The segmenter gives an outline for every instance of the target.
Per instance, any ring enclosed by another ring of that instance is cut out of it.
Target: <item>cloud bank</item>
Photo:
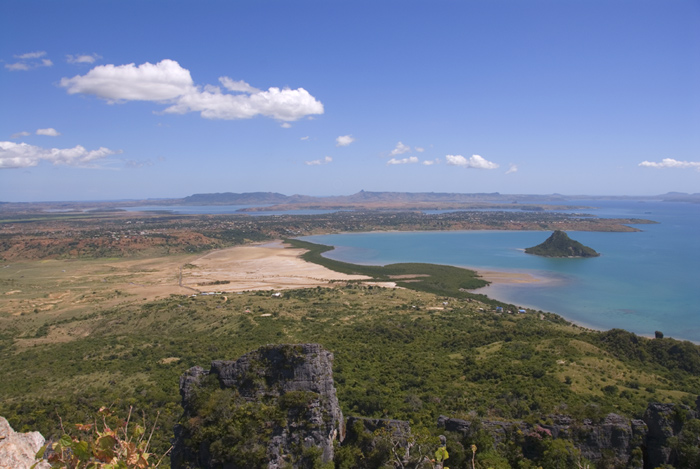
[[[499,167],[499,165],[495,163],[489,161],[478,155],[473,155],[468,159],[460,155],[446,155],[446,161],[448,165],[461,166],[459,167],[482,169],[495,169]]]
[[[682,168],[680,169],[694,168],[700,172],[700,162],[680,161],[670,158],[665,158],[660,162],[656,162],[644,161],[638,164],[639,166],[646,167],[661,169],[668,168]]]
[[[176,114],[184,114],[190,112],[199,112],[203,118],[228,120],[237,119],[249,119],[260,115],[283,121],[293,121],[315,114],[324,114],[323,104],[302,88],[295,89],[271,87],[266,91],[260,90],[243,81],[235,81],[228,77],[218,79],[227,92],[222,91],[221,87],[211,85],[199,86],[194,84],[189,70],[182,67],[174,60],[165,59],[155,64],[147,63],[139,65],[131,64],[116,66],[111,64],[94,67],[87,74],[61,79],[60,86],[66,88],[69,94],[90,94],[106,100],[110,103],[129,101],[151,101],[170,105],[162,112]]]
[[[79,144],[75,148],[61,149],[54,148],[48,149],[23,143],[17,143],[6,141],[0,141],[0,169],[22,168],[36,166],[42,161],[46,161],[55,165],[80,166],[84,167],[91,166],[95,161],[121,152],[102,147],[96,150],[89,151]]]

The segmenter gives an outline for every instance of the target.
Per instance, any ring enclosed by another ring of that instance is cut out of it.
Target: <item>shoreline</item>
[[[199,258],[193,264],[198,267],[183,278],[183,285],[202,292],[233,292],[323,287],[332,287],[335,282],[354,281],[391,288],[398,288],[394,282],[379,282],[363,275],[350,275],[333,270],[302,258],[307,249],[292,247],[280,239],[266,242],[228,248],[211,252]],[[481,278],[491,283],[486,286],[469,291],[500,302],[517,305],[522,308],[554,314],[575,325],[588,330],[601,332],[609,329],[596,327],[582,321],[568,317],[564,314],[521,302],[511,296],[498,294],[499,287],[521,287],[525,288],[551,286],[564,280],[543,272],[486,268],[458,265],[456,267],[474,271]],[[636,334],[643,337],[652,338],[650,334]],[[688,339],[677,339],[696,343]]]

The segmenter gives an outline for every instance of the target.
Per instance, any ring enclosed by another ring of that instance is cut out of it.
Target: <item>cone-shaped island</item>
[[[556,230],[552,234],[546,241],[536,246],[524,249],[526,253],[547,257],[585,258],[586,257],[597,257],[601,255],[593,249],[573,240],[564,232],[560,230]]]

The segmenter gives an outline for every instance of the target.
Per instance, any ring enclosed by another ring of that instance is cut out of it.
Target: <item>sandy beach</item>
[[[324,286],[330,286],[334,281],[369,280],[369,277],[357,275],[348,275],[332,271],[319,265],[304,261],[301,256],[306,250],[289,248],[280,241],[258,245],[241,246],[214,251],[192,261],[182,269],[182,286],[205,292],[210,291],[233,292],[252,290],[278,290]]]

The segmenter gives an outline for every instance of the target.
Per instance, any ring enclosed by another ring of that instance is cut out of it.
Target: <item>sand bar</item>
[[[541,283],[547,282],[550,280],[536,276],[530,273],[523,272],[494,271],[471,268],[469,270],[475,270],[483,279],[493,283],[504,284],[518,284]]]

